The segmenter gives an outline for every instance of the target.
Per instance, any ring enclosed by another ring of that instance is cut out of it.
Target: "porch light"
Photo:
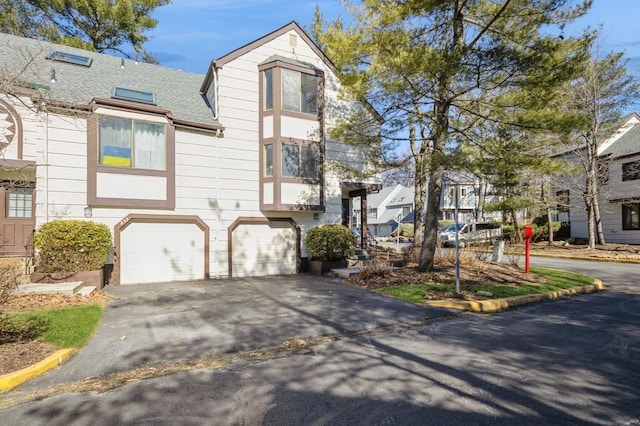
[[[88,206],[84,208],[84,217],[87,218],[91,218],[92,216],[92,207],[90,206]]]
[[[51,69],[51,76],[49,81],[51,82],[49,83],[55,84],[57,82],[55,69]]]

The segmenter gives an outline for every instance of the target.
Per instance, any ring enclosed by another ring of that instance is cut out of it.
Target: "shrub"
[[[19,279],[23,271],[23,266],[20,260],[11,258],[2,258],[0,261],[0,314],[2,313],[4,304],[5,304],[10,294],[18,288],[19,283]]]
[[[8,343],[23,340],[29,340],[37,338],[39,336],[50,327],[51,323],[48,319],[39,317],[36,315],[19,316],[11,315],[13,316],[4,315],[0,317],[0,343]]]
[[[37,250],[36,267],[38,272],[50,273],[59,272],[75,272],[102,269],[111,245],[111,234],[109,228],[105,225],[89,221],[73,220],[55,220],[44,224],[39,228],[34,237],[34,245]]]
[[[312,228],[307,233],[305,247],[309,254],[310,260],[320,260],[325,261],[344,260],[353,255],[356,244],[356,238],[352,232],[346,227],[341,225],[323,225],[323,226]]]

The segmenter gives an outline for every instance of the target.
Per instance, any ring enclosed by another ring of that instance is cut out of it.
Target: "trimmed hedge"
[[[352,256],[355,252],[356,238],[354,234],[346,227],[342,225],[323,225],[323,226],[312,228],[307,232],[305,246],[311,260],[333,261],[338,260],[344,260]]]
[[[88,271],[102,269],[112,243],[111,232],[106,225],[90,221],[72,220],[55,220],[44,224],[37,230],[34,239],[34,246],[37,251],[36,270],[43,273]]]

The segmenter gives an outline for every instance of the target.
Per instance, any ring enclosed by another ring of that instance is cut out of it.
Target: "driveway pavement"
[[[273,346],[293,338],[315,337],[369,329],[392,324],[422,322],[453,314],[447,310],[414,305],[343,284],[336,279],[301,274],[288,276],[149,284],[106,287],[106,291],[119,298],[107,306],[97,333],[88,344],[60,367],[21,386],[26,391],[103,375],[148,363],[170,360],[174,361],[247,349]]]

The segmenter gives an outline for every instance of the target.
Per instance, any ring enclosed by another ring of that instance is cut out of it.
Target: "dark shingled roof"
[[[628,156],[636,154],[640,154],[640,123],[636,124],[617,140],[604,150],[600,155],[605,156],[609,155],[613,158],[616,158]]]
[[[199,90],[205,75],[198,74],[146,63],[138,63],[132,60],[36,40],[0,33],[0,75],[4,80],[15,79],[26,82],[40,89],[46,98],[67,103],[87,105],[95,98],[110,99],[114,86],[154,93],[156,97],[156,107],[171,111],[172,116],[182,120],[209,126],[220,126]],[[46,59],[52,51],[58,51],[92,58],[92,63],[90,67]],[[56,83],[50,83],[52,70],[55,70]]]

